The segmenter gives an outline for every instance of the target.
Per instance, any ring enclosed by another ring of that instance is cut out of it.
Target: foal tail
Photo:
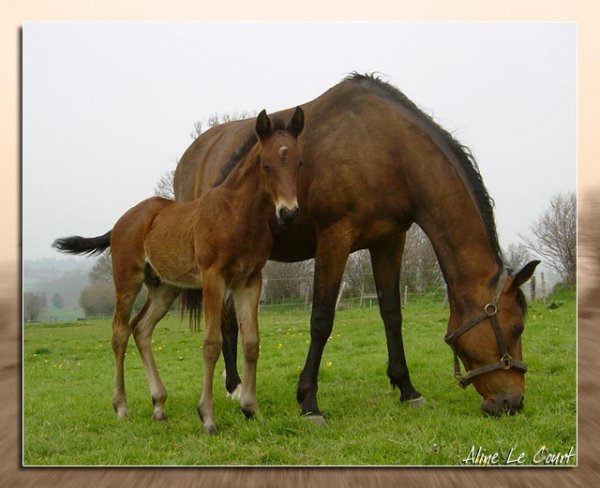
[[[90,238],[86,238],[79,236],[73,236],[56,239],[52,245],[56,249],[61,252],[72,254],[81,254],[90,256],[102,253],[104,251],[110,246],[111,231],[109,231],[101,236]]]

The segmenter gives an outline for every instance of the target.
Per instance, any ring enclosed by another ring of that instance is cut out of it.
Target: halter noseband
[[[497,305],[505,283],[508,276],[507,272],[503,272],[498,281],[494,296],[491,302],[484,306],[484,310],[451,333],[445,335],[444,340],[452,349],[454,356],[454,375],[461,387],[466,388],[477,377],[481,375],[500,370],[518,369],[524,373],[527,369],[526,365],[521,361],[512,358],[508,351],[504,337],[496,316],[497,312]],[[501,356],[498,362],[475,369],[467,372],[463,375],[460,368],[459,359],[456,350],[456,342],[458,338],[476,325],[485,320],[489,319],[497,341]]]

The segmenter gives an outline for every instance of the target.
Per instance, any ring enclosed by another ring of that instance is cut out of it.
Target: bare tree
[[[263,298],[268,303],[279,303],[287,299],[300,298],[312,293],[312,275],[314,267],[314,260],[310,260],[291,263],[285,263],[272,261],[268,261],[263,270]]]
[[[522,240],[530,251],[541,258],[549,266],[557,270],[564,282],[568,284],[574,284],[576,280],[576,268],[577,264],[576,247],[576,223],[577,219],[576,208],[576,196],[574,192],[556,194],[551,198],[549,207],[530,227],[533,238],[521,236]]]
[[[410,291],[424,292],[438,289],[444,285],[443,276],[434,249],[425,233],[416,225],[413,225],[408,231],[406,241],[402,267],[401,286],[407,286]]]
[[[154,189],[154,195],[173,200],[175,198],[173,182],[174,178],[175,170],[174,169],[168,171],[163,174],[156,185]]]
[[[523,244],[520,243],[518,244],[511,243],[508,247],[503,253],[504,255],[505,263],[507,267],[515,271],[520,271],[523,267],[530,259],[529,253],[527,247]]]
[[[35,320],[38,318],[41,311],[47,304],[47,298],[45,293],[35,292],[26,292],[23,296],[23,309],[24,317],[25,321],[30,321]]]

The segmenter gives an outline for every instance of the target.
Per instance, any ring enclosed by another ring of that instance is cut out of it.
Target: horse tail
[[[104,234],[104,235],[91,238],[86,238],[79,236],[73,236],[56,239],[52,245],[56,249],[61,252],[72,254],[94,255],[99,254],[106,250],[110,245],[111,230]]]
[[[202,306],[202,289],[183,289],[180,295],[181,318],[185,315],[186,310],[188,311],[190,328],[193,332],[198,332],[200,329],[200,325]]]

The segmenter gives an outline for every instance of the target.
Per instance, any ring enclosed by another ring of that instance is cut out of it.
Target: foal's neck
[[[252,218],[256,219],[268,215],[272,205],[270,196],[265,179],[262,173],[260,165],[260,151],[257,143],[241,162],[236,170],[232,172],[222,185],[223,189],[230,191],[235,195],[232,204],[239,209],[239,214],[252,213]]]

